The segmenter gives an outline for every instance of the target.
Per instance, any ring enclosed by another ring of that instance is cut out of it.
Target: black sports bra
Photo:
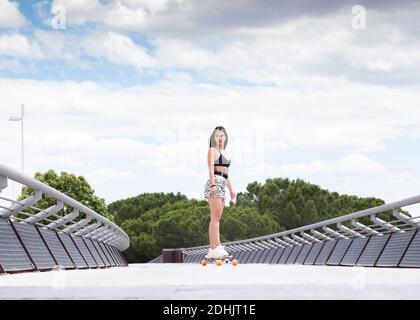
[[[226,159],[221,153],[222,152],[219,152],[220,154],[219,158],[216,160],[215,160],[214,164],[218,166],[220,166],[229,167],[231,163],[231,160]]]

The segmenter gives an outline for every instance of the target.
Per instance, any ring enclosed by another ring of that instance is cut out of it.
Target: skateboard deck
[[[233,260],[233,256],[228,256],[221,258],[217,259],[213,258],[207,258],[205,257],[202,261],[201,259],[201,264],[202,266],[206,266],[208,264],[215,264],[216,266],[220,266],[223,264],[231,264],[234,266],[236,266],[238,264],[238,260],[234,259]]]

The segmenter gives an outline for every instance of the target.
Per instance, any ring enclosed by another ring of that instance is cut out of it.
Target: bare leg
[[[224,206],[222,199],[215,197],[217,198],[211,198],[211,197],[207,199],[209,204],[210,210],[210,217],[209,232],[210,248],[214,248],[221,244],[220,241],[220,234],[219,230],[220,222]]]

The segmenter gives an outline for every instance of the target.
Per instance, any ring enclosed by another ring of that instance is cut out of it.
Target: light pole
[[[10,116],[9,120],[12,121],[21,121],[21,135],[22,161],[22,173],[24,173],[24,130],[23,132],[24,124],[24,106],[22,103],[21,108],[21,116]]]

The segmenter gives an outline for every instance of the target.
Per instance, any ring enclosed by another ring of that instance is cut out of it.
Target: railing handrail
[[[362,210],[352,213],[334,218],[292,229],[268,235],[252,238],[241,240],[234,241],[224,243],[227,245],[231,245],[252,242],[270,239],[285,236],[296,233],[306,231],[312,230],[318,228],[352,220],[376,214],[385,212],[389,210],[394,210],[403,207],[415,204],[420,203],[420,195],[419,195],[390,203],[381,205],[375,207]],[[202,245],[199,246],[184,248],[188,250],[193,249],[205,248],[209,245]]]
[[[74,199],[51,187],[40,181],[30,177],[4,165],[0,164],[0,176],[2,175],[10,179],[19,183],[27,186],[35,190],[39,190],[48,195],[58,200],[62,201],[66,204],[82,212],[98,221],[99,221],[113,229],[123,237],[125,241],[121,242],[120,250],[124,250],[128,248],[130,240],[127,234],[118,226],[114,223],[98,213],[91,209]]]

